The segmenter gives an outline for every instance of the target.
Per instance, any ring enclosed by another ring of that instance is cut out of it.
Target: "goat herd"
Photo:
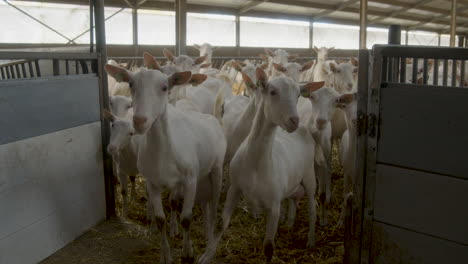
[[[340,139],[340,160],[344,170],[344,206],[352,193],[352,174],[354,163],[356,112],[356,90],[357,60],[353,59],[344,62],[328,61],[328,48],[316,49],[319,59],[301,65],[290,61],[296,57],[281,49],[274,52],[265,48],[264,63],[256,64],[250,61],[229,61],[219,70],[210,66],[213,49],[209,44],[197,46],[202,56],[195,59],[182,55],[175,57],[169,50],[163,50],[168,62],[162,66],[148,53],[144,53],[144,68],[129,71],[112,60],[104,67],[109,75],[110,111],[105,111],[105,118],[111,122],[111,137],[107,150],[112,156],[122,189],[124,217],[128,213],[127,177],[132,181],[131,196],[135,196],[135,175],[140,174],[146,179],[149,214],[161,233],[161,263],[172,263],[171,251],[166,232],[172,236],[178,233],[178,223],[176,211],[180,210],[180,223],[183,235],[181,263],[193,263],[194,256],[190,234],[192,210],[196,201],[202,207],[205,236],[208,241],[204,254],[198,259],[198,263],[211,263],[224,233],[228,227],[233,213],[242,196],[253,214],[266,213],[266,230],[263,244],[266,261],[271,262],[274,249],[274,241],[281,212],[286,213],[288,228],[293,226],[299,200],[306,196],[309,219],[308,247],[315,246],[315,224],[317,216],[315,197],[318,183],[319,219],[321,225],[327,225],[327,206],[331,198],[331,152],[333,139]],[[162,196],[164,191],[169,191],[171,204],[170,220],[166,221]],[[218,204],[222,191],[227,191],[221,220],[217,221]],[[241,81],[245,95],[234,94],[233,89]],[[229,179],[223,177],[224,165],[228,168]],[[343,207],[339,225],[343,225],[344,211]],[[177,205],[183,200],[181,208]]]

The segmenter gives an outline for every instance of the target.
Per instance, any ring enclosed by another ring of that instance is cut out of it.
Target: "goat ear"
[[[202,68],[209,68],[211,65],[211,63],[206,63],[204,64],[203,64],[199,67]]]
[[[314,51],[318,53],[319,51],[319,49],[315,46],[313,46]]]
[[[169,88],[171,88],[174,86],[178,85],[182,85],[188,82],[190,79],[192,75],[190,71],[186,71],[184,72],[177,72],[168,77],[168,80]]]
[[[358,60],[355,58],[351,58],[350,62],[351,62],[352,65],[357,67],[358,65]]]
[[[130,74],[127,70],[120,67],[109,64],[106,64],[105,67],[106,72],[111,76],[117,80],[117,82],[129,82],[130,80]]]
[[[149,53],[148,52],[144,52],[143,57],[144,55],[144,63],[147,68],[150,69],[160,70],[160,66],[153,56]]]
[[[336,49],[334,48],[336,47],[330,47],[328,50],[328,52],[330,52]]]
[[[313,66],[314,62],[315,61],[310,61],[302,65],[301,70],[300,68],[300,72],[302,72],[308,70]]]
[[[242,70],[242,66],[241,68],[240,62],[236,61],[233,61],[232,64],[233,67],[236,71],[241,72]]]
[[[114,122],[116,118],[109,110],[105,109],[103,109],[103,113],[102,114],[104,119],[110,121],[110,122]]]
[[[164,50],[163,48],[163,53],[166,58],[170,61],[173,62],[175,61],[175,57],[171,51],[165,48]]]
[[[198,65],[202,63],[206,60],[207,56],[208,55],[204,55],[204,56],[199,57],[195,59],[194,64],[194,65]]]
[[[189,81],[192,86],[196,86],[201,84],[202,83],[207,79],[207,75],[203,74],[192,74],[191,77],[190,81]]]
[[[337,98],[336,103],[346,105],[352,102],[357,98],[357,94],[356,93],[352,93],[350,94],[344,94]]]
[[[337,72],[337,68],[335,63],[331,62],[330,61],[329,65],[332,72],[336,73]]]
[[[288,56],[288,61],[291,62],[296,60],[299,56],[298,54],[292,54]]]
[[[238,63],[241,67],[245,67],[246,65],[246,63],[239,61],[237,61]]]
[[[406,64],[412,64],[412,59],[410,58],[406,58]]]
[[[251,78],[246,74],[242,72],[241,73],[242,77],[244,82],[247,87],[253,90],[256,90],[257,88],[256,84],[254,84]]]
[[[287,70],[285,67],[280,64],[274,63],[273,64],[274,68],[278,71],[285,73]]]
[[[428,62],[428,66],[432,66],[434,63],[434,59],[429,59]],[[458,62],[458,61],[457,60],[457,62]]]
[[[274,52],[270,49],[268,48],[264,48],[266,54],[270,56],[274,56]]]
[[[262,68],[257,67],[256,70],[257,83],[264,89],[266,89],[267,80],[267,76],[265,72]]]
[[[269,64],[267,63],[260,65],[259,67],[263,69],[264,70],[266,70],[268,68]]]
[[[198,50],[202,49],[201,48],[200,45],[196,44],[193,45],[195,49],[196,48]]]
[[[323,81],[319,82],[312,82],[304,84],[300,86],[301,96],[306,97],[306,98],[310,97],[312,93],[323,87],[325,83],[326,82]]]

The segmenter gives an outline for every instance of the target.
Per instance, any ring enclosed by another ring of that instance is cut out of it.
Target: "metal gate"
[[[345,263],[468,263],[468,90],[465,86],[465,65],[468,58],[468,49],[376,45],[371,52],[361,51],[359,84],[357,168],[351,217],[347,219]],[[407,75],[412,77],[410,83],[406,79]],[[411,65],[407,66],[407,57]]]

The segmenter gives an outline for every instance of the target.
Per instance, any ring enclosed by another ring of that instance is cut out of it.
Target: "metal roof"
[[[276,18],[333,23],[351,25],[359,25],[359,0],[253,0],[187,0],[187,11],[192,12],[224,14]],[[368,0],[368,26],[385,27],[391,24],[399,24],[404,29],[430,31],[445,34],[450,33],[450,17],[452,0]],[[174,1],[168,0],[105,0],[106,6],[127,7],[137,2],[142,9],[174,10]],[[468,34],[468,0],[457,0],[457,34]],[[88,4],[88,0],[27,0],[30,1],[75,4]]]

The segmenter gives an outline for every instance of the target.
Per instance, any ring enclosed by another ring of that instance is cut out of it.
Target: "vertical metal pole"
[[[360,41],[359,48],[362,49],[366,49],[367,33],[367,8],[368,0],[360,0]]]
[[[101,115],[104,108],[105,109],[109,109],[109,99],[107,83],[107,75],[104,68],[107,61],[107,55],[105,33],[104,6],[104,0],[91,0],[94,4],[96,28],[96,51],[98,55],[98,63],[99,88]],[[109,122],[101,117],[102,152],[103,158],[106,206],[106,215],[108,218],[115,215],[115,208],[114,189],[112,181],[113,177],[113,171],[112,160],[105,150],[109,142],[110,132]]]
[[[90,35],[90,52],[93,53],[94,51],[94,5],[92,0],[90,2],[89,8],[90,10],[90,31],[89,29]]]
[[[441,46],[441,33],[439,33],[438,36],[438,46]]]
[[[314,33],[313,35],[314,27],[314,19],[310,19],[309,24],[309,52],[312,57],[315,53],[313,49],[314,43]]]
[[[456,0],[452,0],[451,15],[450,38],[450,47],[455,47],[456,26],[456,8],[457,2]]]
[[[405,45],[408,45],[409,41],[409,29],[407,29],[405,35]]]
[[[401,26],[399,25],[391,25],[389,26],[388,35],[388,44],[393,44],[400,45],[401,43]]]
[[[186,21],[187,12],[186,11],[187,0],[177,0],[175,1],[176,23],[176,56],[178,56],[182,54],[186,54]]]
[[[133,42],[134,56],[138,56],[138,44],[139,46],[138,39],[138,0],[135,0],[134,3],[132,10],[132,24]]]
[[[241,55],[240,46],[240,14],[237,14],[236,17],[236,48],[237,56],[239,56]]]

